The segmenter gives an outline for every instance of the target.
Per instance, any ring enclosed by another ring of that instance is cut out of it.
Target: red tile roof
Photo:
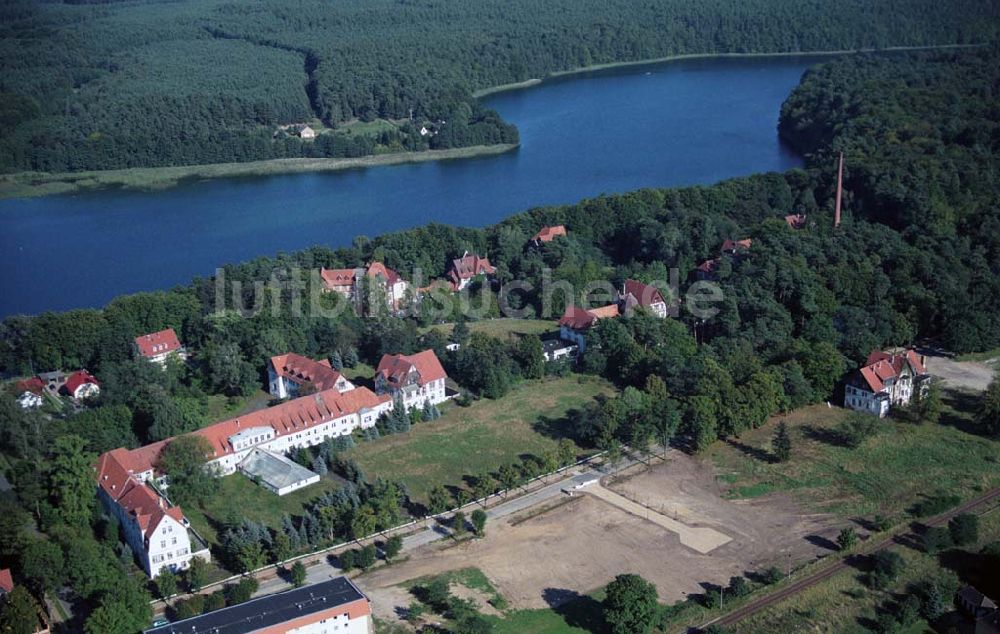
[[[624,294],[626,297],[631,295],[638,301],[639,305],[647,308],[657,303],[665,303],[663,296],[656,287],[634,280],[629,279],[625,281],[624,288]]]
[[[749,239],[737,240],[726,239],[723,243],[721,249],[724,252],[734,252],[740,249],[750,249],[752,245],[752,239],[748,238]]]
[[[461,258],[454,259],[449,270],[448,275],[456,286],[462,280],[470,279],[478,275],[491,275],[496,272],[496,268],[491,265],[488,258],[481,258],[477,255],[466,252]]]
[[[307,384],[313,384],[320,391],[334,388],[342,376],[340,372],[332,368],[328,360],[316,361],[294,353],[288,353],[283,355],[274,356],[270,360],[271,365],[277,375],[288,379],[300,385]]]
[[[803,228],[806,224],[807,216],[804,214],[793,214],[784,216],[784,219],[787,225],[793,229],[799,229]]]
[[[354,286],[357,273],[357,269],[353,268],[345,269],[330,269],[320,268],[320,274],[325,286],[329,289],[341,289],[345,287],[352,287]]]
[[[909,365],[912,372],[917,375],[928,374],[919,355],[911,348],[904,352],[892,354],[876,350],[870,354],[865,364],[859,371],[862,377],[873,392],[878,392],[884,389],[884,382],[901,374],[905,365]]]
[[[157,332],[139,336],[135,338],[135,343],[141,355],[148,358],[175,351],[180,349],[181,345],[175,332],[171,327]]]
[[[368,277],[383,279],[389,284],[394,284],[401,281],[401,276],[395,271],[387,267],[382,262],[374,262],[369,265],[366,273]]]
[[[16,385],[16,389],[19,393],[27,391],[33,393],[40,394],[44,391],[45,383],[42,379],[36,376],[19,382]]]
[[[159,524],[166,515],[182,523],[184,516],[181,508],[169,505],[166,500],[137,478],[137,474],[147,471],[152,466],[141,464],[143,457],[138,457],[126,449],[120,448],[105,453],[98,458],[97,469],[98,484],[112,500],[124,509],[129,515],[134,516],[140,528],[147,537]],[[161,448],[165,443],[157,443]]]
[[[12,592],[13,588],[13,582],[12,575],[10,569],[0,569],[0,589],[8,593]]]
[[[387,382],[394,385],[400,385],[405,381],[411,371],[415,370],[419,375],[418,385],[422,386],[432,381],[447,378],[446,372],[433,350],[428,349],[412,355],[383,355],[378,366],[377,373]]]
[[[615,317],[619,315],[619,310],[617,304],[613,304],[589,310],[582,309],[574,305],[567,306],[563,316],[559,322],[560,326],[565,326],[574,330],[585,330],[590,328],[600,319],[604,318]]]
[[[704,261],[697,268],[697,270],[703,273],[709,274],[714,273],[718,266],[720,262],[720,258],[715,258]]]
[[[63,387],[67,391],[70,396],[75,396],[78,389],[85,384],[93,384],[99,387],[100,385],[96,378],[91,375],[85,370],[80,370],[71,374],[67,379]]]
[[[536,242],[550,242],[559,236],[566,236],[567,232],[564,225],[558,225],[554,226],[546,226],[533,236],[532,240]]]

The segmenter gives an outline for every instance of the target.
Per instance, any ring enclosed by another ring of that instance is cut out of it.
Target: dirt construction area
[[[480,568],[513,608],[544,608],[603,586],[620,573],[635,572],[656,583],[661,601],[673,602],[704,591],[703,582],[727,584],[730,577],[776,565],[782,569],[831,551],[834,536],[845,523],[828,516],[803,515],[788,498],[771,495],[746,502],[722,500],[711,466],[675,451],[669,461],[633,475],[604,480],[608,488],[624,497],[656,509],[686,526],[710,528],[729,539],[704,554],[682,544],[677,532],[586,492],[558,500],[549,511],[534,510],[488,525],[486,538],[457,544],[445,541],[412,552],[407,561],[360,576],[356,581],[372,599],[376,615],[387,620],[402,611],[412,598],[398,585],[415,578],[468,567]]]
[[[926,357],[926,366],[928,373],[940,380],[947,387],[971,390],[979,392],[985,391],[993,377],[997,367],[997,359],[985,362],[977,362],[969,361],[959,362],[945,356],[928,353]]]

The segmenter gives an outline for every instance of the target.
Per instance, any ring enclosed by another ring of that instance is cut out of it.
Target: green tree
[[[266,561],[263,545],[257,541],[252,541],[245,544],[239,551],[236,557],[242,572],[246,573],[250,573],[264,566]]]
[[[87,634],[135,634],[135,618],[130,614],[126,605],[120,601],[112,600],[100,605],[89,615],[85,623],[85,630]]]
[[[15,634],[33,634],[37,629],[39,622],[39,606],[33,596],[23,586],[17,585],[0,602],[0,632]]]
[[[361,569],[366,571],[376,563],[376,550],[374,545],[368,545],[358,550],[357,564]]]
[[[160,459],[159,468],[167,475],[172,501],[182,505],[196,505],[204,501],[214,493],[216,484],[213,476],[206,467],[206,462],[212,451],[207,439],[198,435],[186,435],[175,439],[167,444]]]
[[[976,416],[976,423],[985,435],[996,437],[1000,437],[1000,378],[994,378],[981,398],[979,409]]]
[[[890,550],[883,550],[876,553],[872,559],[872,569],[868,577],[868,582],[871,587],[878,589],[884,589],[893,581],[897,578],[904,568],[905,563],[902,557],[897,552]]]
[[[658,609],[656,586],[636,574],[623,574],[618,576],[606,587],[606,597],[603,604],[604,617],[612,634],[642,634],[652,631]]]
[[[374,511],[369,505],[364,505],[359,508],[354,517],[351,524],[352,535],[356,539],[361,539],[369,535],[375,531],[376,525],[376,516]]]
[[[936,424],[939,422],[943,408],[940,385],[936,382],[931,382],[925,394],[921,396],[919,390],[917,391],[918,399],[916,405],[916,412],[919,422],[926,424]]]
[[[394,535],[387,539],[383,547],[383,550],[386,561],[390,561],[394,558],[401,552],[403,545],[403,538],[399,535]]]
[[[305,566],[301,561],[297,561],[291,566],[290,574],[293,586],[297,588],[301,587],[305,584],[307,573]]]
[[[486,512],[482,509],[476,508],[471,515],[471,519],[474,531],[477,537],[481,537],[484,536],[485,528],[488,516]]]
[[[773,452],[778,462],[786,462],[791,458],[792,446],[790,435],[785,422],[781,421],[778,426],[774,437],[772,441]]]
[[[272,560],[276,563],[285,561],[292,556],[293,550],[290,537],[283,531],[278,531],[274,536],[271,551]]]
[[[952,518],[948,524],[948,529],[952,540],[956,546],[965,546],[976,543],[979,538],[979,517],[970,513],[962,513]]]
[[[238,344],[234,343],[225,343],[220,345],[207,347],[205,351],[209,376],[212,383],[216,388],[226,394],[241,396],[251,394],[257,387],[257,379],[256,372],[252,364],[246,360]]]
[[[558,441],[557,450],[560,466],[565,466],[570,465],[576,462],[577,454],[577,449],[574,443],[569,438],[563,438]]]
[[[922,537],[923,546],[925,551],[932,554],[936,553],[951,547],[952,541],[949,531],[943,527],[928,527],[925,531]]]
[[[455,536],[460,537],[464,535],[467,531],[466,524],[466,515],[461,511],[457,511],[452,518],[452,525]]]
[[[428,509],[431,514],[435,515],[445,511],[451,506],[451,497],[445,488],[441,485],[437,485],[431,489],[428,495],[429,502]]]
[[[64,559],[62,549],[56,544],[50,541],[42,540],[37,540],[28,545],[23,552],[21,558],[22,573],[40,592],[47,592],[55,589],[64,581]]]
[[[177,576],[172,572],[168,570],[164,570],[157,575],[154,580],[159,596],[165,600],[172,596],[177,592],[178,582]]]
[[[85,441],[77,435],[67,435],[56,438],[49,472],[49,476],[54,505],[61,519],[70,525],[80,527],[87,525],[92,514],[95,497],[93,467],[97,456],[84,451]]]
[[[491,634],[494,630],[492,622],[482,615],[478,614],[473,614],[465,617],[458,622],[453,630],[455,634]]]
[[[545,359],[541,341],[538,336],[532,335],[526,335],[521,338],[516,347],[515,356],[521,368],[522,376],[528,379],[539,379],[543,377],[545,373]]]
[[[845,527],[839,533],[836,541],[841,551],[846,551],[853,547],[857,541],[857,534],[853,527]]]
[[[837,429],[837,434],[843,444],[850,448],[857,448],[866,440],[877,434],[880,428],[881,422],[879,418],[875,416],[859,412],[854,412],[841,422]]]
[[[188,587],[191,592],[198,592],[206,584],[208,575],[208,565],[201,557],[193,557],[190,561],[186,574]]]

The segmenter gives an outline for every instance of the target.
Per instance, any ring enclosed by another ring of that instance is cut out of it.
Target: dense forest
[[[517,142],[517,131],[471,97],[476,90],[594,64],[690,53],[757,53],[987,42],[997,36],[998,3],[975,0],[803,3],[792,0],[665,0],[661,2],[566,0],[539,4],[530,0],[471,2],[460,0],[353,0],[335,3],[312,0],[291,5],[276,0],[181,2],[43,3],[17,0],[0,5],[0,171],[65,171],[240,161],[289,157],[340,157],[393,151]],[[313,143],[273,134],[278,124],[317,120],[332,131]],[[388,120],[393,130],[375,135],[346,133],[343,123]],[[437,135],[420,135],[424,123],[435,124]]]
[[[421,330],[429,316],[361,318],[350,311],[333,318],[292,310],[295,300],[310,301],[290,270],[361,265],[376,258],[407,275],[417,266],[433,277],[443,275],[449,259],[467,250],[489,255],[501,281],[528,280],[538,289],[546,272],[579,288],[592,281],[667,280],[672,266],[683,272],[682,295],[698,262],[717,256],[723,239],[754,239],[748,252],[723,257],[714,275],[724,294],[717,316],[706,320],[682,310],[677,320],[647,316],[599,321],[576,370],[610,378],[622,394],[576,414],[572,424],[580,443],[604,448],[672,441],[693,451],[761,424],[773,413],[832,398],[846,372],[859,365],[873,348],[931,339],[959,352],[1000,346],[1000,226],[996,172],[1000,49],[840,59],[810,71],[782,109],[781,132],[809,155],[806,169],[752,176],[703,187],[642,191],[525,212],[484,230],[435,225],[364,240],[338,250],[321,247],[225,267],[226,310],[218,310],[215,279],[199,279],[184,288],[120,297],[103,309],[9,317],[0,323],[0,374],[18,377],[49,369],[87,367],[103,382],[100,399],[79,411],[23,411],[8,393],[0,393],[0,457],[17,497],[0,499],[0,566],[10,565],[36,594],[66,585],[88,632],[131,632],[148,617],[146,589],[124,573],[130,560],[113,524],[95,508],[91,466],[94,454],[121,445],[133,446],[186,432],[210,423],[209,398],[250,394],[261,386],[267,357],[285,351],[372,365],[384,354],[434,348],[469,398],[500,398],[518,382],[546,373],[537,338],[503,341],[456,327],[462,348],[449,353],[445,334]],[[324,458],[354,485],[317,500],[304,517],[289,518],[280,532],[236,521],[223,528],[221,560],[238,571],[251,565],[240,558],[247,544],[273,559],[326,542],[329,534],[349,536],[364,526],[384,527],[414,507],[397,483],[366,479],[328,447]],[[133,336],[172,326],[195,355],[192,363],[162,370],[132,355]],[[835,153],[843,149],[847,159],[844,223],[834,228]],[[275,278],[279,289],[254,316],[240,316],[254,283]],[[539,247],[528,243],[531,236],[545,224],[565,224],[569,235]],[[476,480],[487,490],[530,473],[505,468]],[[539,291],[520,292],[511,303],[538,314],[544,306]],[[499,314],[493,291],[484,287],[480,300],[485,318]],[[804,228],[791,229],[782,217],[793,212],[807,215]],[[410,422],[381,422],[382,433],[399,433]],[[557,294],[552,308],[557,315],[572,298]],[[53,538],[44,540],[23,528],[27,522]]]

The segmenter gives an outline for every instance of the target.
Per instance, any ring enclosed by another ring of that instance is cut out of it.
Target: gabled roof
[[[633,296],[640,306],[648,307],[658,303],[666,303],[661,293],[656,287],[634,280],[629,279],[624,282],[623,294],[626,299],[630,296]]]
[[[286,378],[300,385],[305,384],[313,384],[319,391],[334,388],[342,376],[340,372],[332,368],[328,360],[316,361],[295,353],[273,356],[270,360],[271,366],[276,374],[281,377]]]
[[[395,271],[389,268],[380,262],[372,262],[368,267],[366,274],[368,277],[381,279],[386,281],[390,285],[401,281],[401,276]]]
[[[71,396],[75,396],[78,389],[85,384],[92,384],[99,387],[100,385],[96,378],[91,375],[85,370],[80,370],[71,374],[67,379],[63,387]]]
[[[740,249],[750,249],[752,245],[752,239],[748,238],[747,239],[739,240],[726,239],[723,243],[721,249],[724,252],[734,252]]]
[[[550,242],[559,236],[566,236],[567,232],[564,225],[558,225],[554,226],[546,226],[533,236],[532,240],[536,242],[541,242],[545,243]]]
[[[31,392],[36,394],[40,394],[44,391],[45,383],[40,377],[36,376],[19,382],[16,385],[16,391],[21,392]]]
[[[148,486],[139,481],[135,475],[147,470],[128,449],[120,448],[104,453],[98,458],[97,469],[97,481],[102,490],[128,514],[133,516],[146,538],[167,515],[181,524],[185,520],[180,507],[171,506],[159,495]]]
[[[958,592],[959,597],[967,604],[972,607],[992,610],[997,607],[996,603],[972,585],[965,585]]]
[[[793,214],[784,216],[784,220],[789,227],[793,229],[801,229],[806,225],[807,217],[805,214]]]
[[[925,375],[927,372],[918,354],[912,348],[903,352],[892,354],[882,351],[876,350],[870,353],[865,365],[859,369],[861,376],[873,392],[883,391],[885,381],[901,375],[905,366],[909,366],[912,373],[916,375]]]
[[[8,593],[12,592],[13,588],[13,581],[11,571],[10,569],[0,569],[0,589],[4,592]]]
[[[139,336],[135,338],[135,343],[141,356],[149,358],[181,349],[181,345],[175,332],[171,327],[157,332]]]
[[[353,286],[359,273],[359,269],[354,268],[340,269],[330,269],[320,268],[320,274],[321,278],[327,288]]]
[[[377,369],[377,374],[391,384],[402,384],[413,370],[419,374],[418,385],[422,386],[430,382],[446,378],[447,374],[433,350],[428,349],[412,355],[383,355]]]
[[[611,304],[609,305],[589,310],[585,310],[574,305],[568,305],[563,316],[559,322],[560,326],[564,326],[574,330],[585,330],[590,328],[600,319],[604,318],[615,317],[619,315],[618,304]]]
[[[454,259],[449,269],[448,275],[457,286],[459,281],[472,278],[478,275],[491,275],[496,272],[496,268],[491,265],[488,258],[481,258],[477,255],[466,252],[461,258]]]

